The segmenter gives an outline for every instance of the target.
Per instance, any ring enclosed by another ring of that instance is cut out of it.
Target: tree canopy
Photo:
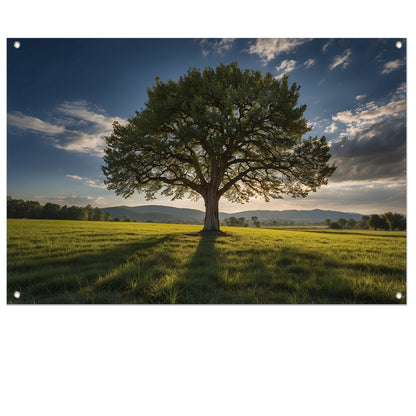
[[[305,105],[297,106],[300,87],[295,84],[289,85],[287,75],[278,81],[271,74],[247,69],[241,70],[235,62],[228,65],[222,64],[215,69],[208,67],[203,71],[193,68],[176,82],[170,80],[164,83],[158,78],[152,88],[148,88],[148,99],[143,110],[139,112],[124,125],[114,122],[112,134],[106,138],[106,144],[103,170],[108,188],[125,198],[130,197],[135,191],[144,192],[146,199],[154,199],[158,192],[173,199],[188,197],[195,199],[202,197],[205,203],[206,211],[204,230],[219,230],[218,203],[221,196],[233,202],[248,202],[251,197],[262,197],[267,201],[288,194],[294,197],[305,197],[327,183],[327,179],[335,170],[335,166],[328,163],[330,156],[325,137],[302,140],[303,135],[310,130],[303,115],[306,109]]]

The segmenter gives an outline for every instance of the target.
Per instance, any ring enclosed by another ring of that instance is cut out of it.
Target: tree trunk
[[[219,212],[218,207],[219,197],[213,191],[212,193],[208,192],[207,196],[205,198],[205,206],[206,210],[203,231],[219,231],[220,228],[219,223]]]

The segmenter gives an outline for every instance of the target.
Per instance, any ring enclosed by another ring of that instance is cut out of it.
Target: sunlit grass
[[[318,229],[281,229],[223,228],[223,233],[199,234],[201,226],[185,225],[31,220],[8,220],[8,303],[254,303],[406,303],[406,232],[347,231]],[[18,300],[12,295],[18,290],[21,295]],[[395,297],[399,291],[404,295],[400,300]]]

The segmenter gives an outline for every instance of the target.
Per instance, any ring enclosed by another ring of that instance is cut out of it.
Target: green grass
[[[406,232],[345,231],[321,229],[263,229],[222,227],[223,233],[198,233],[202,226],[159,224],[88,222],[39,220],[8,220],[8,303],[97,303],[183,303],[187,304],[230,303],[270,303],[275,304],[298,303],[377,303],[406,303],[406,296],[399,300],[395,297],[397,292],[406,293]],[[13,294],[18,290],[22,296],[17,300]]]

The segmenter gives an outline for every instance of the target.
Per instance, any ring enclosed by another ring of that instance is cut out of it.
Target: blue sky
[[[105,189],[101,170],[104,136],[110,134],[113,120],[123,122],[145,106],[147,91],[158,75],[162,80],[176,80],[191,67],[201,68],[237,61],[241,67],[271,72],[277,79],[287,72],[290,81],[301,85],[299,104],[307,104],[305,115],[313,129],[308,135],[325,135],[331,143],[331,152],[338,169],[328,185],[306,199],[284,199],[267,203],[258,199],[243,205],[220,201],[220,209],[229,213],[247,209],[333,209],[366,213],[393,211],[406,213],[406,41],[402,39],[239,39],[7,39],[7,102],[8,122],[7,173],[7,194],[17,198],[68,204],[101,206],[159,204],[203,209],[203,204],[182,200],[171,201],[162,198],[148,203],[140,193],[126,200]],[[402,42],[402,48],[395,47],[397,40]],[[16,40],[21,42],[19,48],[13,47]]]

